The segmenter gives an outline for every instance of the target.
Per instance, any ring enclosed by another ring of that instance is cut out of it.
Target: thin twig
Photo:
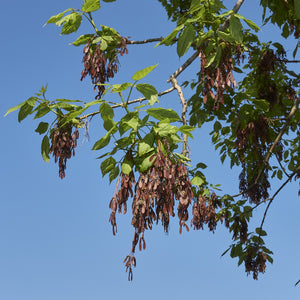
[[[284,187],[288,182],[292,180],[293,176],[300,170],[300,166],[297,167],[297,168],[288,178],[280,187],[274,194],[270,199],[268,204],[265,210],[262,221],[260,227],[260,231],[262,230],[264,222],[265,222],[266,216],[270,206],[273,201],[277,195]]]
[[[282,164],[277,154],[277,152],[275,155],[278,162],[281,168],[281,169],[286,176],[288,177],[291,175],[287,174],[287,173],[282,165]]]
[[[127,105],[133,104],[138,102],[142,103],[140,102],[147,100],[145,97],[141,97],[130,101],[128,101]],[[79,121],[80,120],[96,115],[100,113],[100,111],[96,111],[86,115],[79,117]],[[176,88],[172,87],[162,92],[158,93],[158,96],[161,96],[167,94],[171,92]],[[111,106],[113,108],[123,107],[124,105],[123,103],[119,103]]]
[[[187,111],[187,104],[185,99],[181,88],[178,84],[177,80],[174,76],[171,80],[173,87],[177,90],[179,97],[181,101],[182,107],[182,119],[183,125],[187,125],[186,113]],[[185,157],[187,153],[187,136],[185,133],[183,136],[183,148],[182,153]]]
[[[159,38],[152,38],[139,41],[134,41],[128,40],[127,39],[126,44],[144,44],[154,42],[159,42],[163,40],[165,38],[161,37]]]

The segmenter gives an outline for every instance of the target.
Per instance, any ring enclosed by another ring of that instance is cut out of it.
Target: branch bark
[[[182,106],[182,119],[183,125],[187,125],[186,113],[187,111],[187,104],[185,99],[181,88],[178,84],[177,80],[174,76],[171,80],[173,87],[177,90]],[[183,148],[182,153],[185,157],[187,154],[187,136],[185,133],[183,136]]]

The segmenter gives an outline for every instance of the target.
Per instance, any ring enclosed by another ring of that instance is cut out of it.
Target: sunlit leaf
[[[100,7],[100,1],[98,0],[84,0],[84,5],[83,3],[82,8],[81,10],[85,12],[92,12],[98,10]]]
[[[136,72],[132,77],[133,80],[137,81],[145,77],[146,76],[158,66],[158,64],[155,64],[157,65],[147,67],[141,70]]]

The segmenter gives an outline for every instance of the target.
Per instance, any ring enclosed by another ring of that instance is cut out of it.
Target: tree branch
[[[183,125],[187,125],[186,113],[187,111],[187,104],[182,91],[181,87],[178,85],[177,80],[174,76],[171,80],[173,87],[177,90],[179,97],[181,101],[182,107],[182,119]],[[185,133],[183,136],[184,143],[183,141],[183,148],[182,153],[185,157],[187,153],[187,136]]]
[[[143,101],[148,100],[144,97],[141,97],[130,101],[128,101],[127,105],[128,105],[139,102],[141,103]],[[100,113],[101,112],[98,111],[79,117],[79,120],[82,120],[89,117],[96,115]],[[158,96],[162,96],[171,92],[176,88],[172,87],[162,92],[158,93]],[[113,108],[124,107],[124,105],[123,103],[119,103],[111,106]]]
[[[297,168],[288,178],[280,187],[274,194],[270,199],[268,204],[265,210],[262,221],[260,226],[260,230],[262,230],[264,222],[265,222],[266,216],[271,204],[275,198],[278,194],[284,187],[293,177],[300,169],[300,164]]]
[[[159,42],[163,40],[165,38],[161,37],[159,38],[153,38],[147,39],[140,41],[134,41],[128,40],[127,39],[126,44],[144,44],[154,42]]]

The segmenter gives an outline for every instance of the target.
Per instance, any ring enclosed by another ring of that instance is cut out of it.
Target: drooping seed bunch
[[[161,222],[166,232],[168,232],[170,218],[175,216],[174,208],[175,204],[175,199],[179,201],[177,208],[180,228],[180,234],[183,226],[189,231],[187,224],[185,223],[188,219],[188,208],[193,195],[187,169],[185,165],[180,162],[173,160],[170,156],[170,151],[167,139],[162,142],[158,141],[158,146],[157,153],[153,154],[150,159],[153,163],[152,167],[145,173],[141,173],[136,183],[132,172],[130,175],[121,174],[121,181],[120,188],[116,192],[110,203],[111,212],[110,221],[113,227],[114,235],[116,231],[116,222],[115,215],[117,210],[121,213],[121,207],[124,206],[124,214],[126,211],[126,203],[129,197],[133,195],[132,208],[132,219],[131,223],[134,228],[134,237],[130,254],[125,258],[124,262],[129,275],[129,280],[132,280],[132,268],[136,263],[134,256],[136,247],[139,243],[139,250],[146,249],[146,243],[144,237],[145,230],[152,229],[152,225],[154,221]],[[134,194],[132,189],[135,185]],[[119,186],[119,182],[117,182],[117,187]],[[166,151],[164,154],[163,147]]]
[[[105,90],[104,83],[109,81],[109,79],[114,77],[114,75],[118,70],[118,53],[122,56],[128,53],[126,41],[127,41],[127,38],[120,37],[120,42],[114,50],[114,54],[110,54],[110,58],[108,58],[105,52],[101,50],[101,44],[93,44],[93,37],[83,49],[84,56],[83,59],[84,69],[81,73],[81,81],[88,75],[90,76],[94,85],[94,91],[97,87],[98,93],[95,98],[97,99],[101,98],[102,95]]]
[[[232,90],[237,84],[233,76],[234,66],[233,61],[235,56],[235,60],[239,63],[241,58],[243,59],[240,48],[236,46],[235,53],[232,53],[231,47],[225,47],[222,52],[219,64],[217,65],[211,64],[213,65],[208,66],[208,58],[203,50],[200,53],[201,63],[201,67],[200,74],[203,87],[202,93],[204,105],[207,101],[209,95],[214,101],[214,109],[218,109],[220,104],[224,104],[223,94],[228,90]]]
[[[216,209],[221,208],[222,205],[215,193],[212,193],[210,197],[207,197],[200,194],[199,195],[197,200],[193,205],[192,213],[193,215],[191,222],[191,226],[198,230],[200,229],[204,229],[202,225],[207,224],[210,231],[214,231],[216,229],[217,223],[217,214]],[[226,217],[225,215],[225,224],[227,227]]]
[[[257,245],[253,245],[249,247],[248,248],[246,252],[245,265],[245,270],[249,276],[252,271],[253,275],[253,279],[257,280],[258,278],[258,273],[264,273],[266,268],[266,263],[267,257],[264,251]]]
[[[55,158],[55,163],[59,160],[59,176],[62,180],[65,176],[65,171],[66,167],[67,159],[70,159],[72,155],[75,156],[75,149],[77,145],[77,140],[79,137],[79,133],[77,127],[72,134],[72,125],[66,125],[62,127],[58,127],[56,124],[56,128],[51,131],[50,136],[51,142],[50,153],[52,153]]]

